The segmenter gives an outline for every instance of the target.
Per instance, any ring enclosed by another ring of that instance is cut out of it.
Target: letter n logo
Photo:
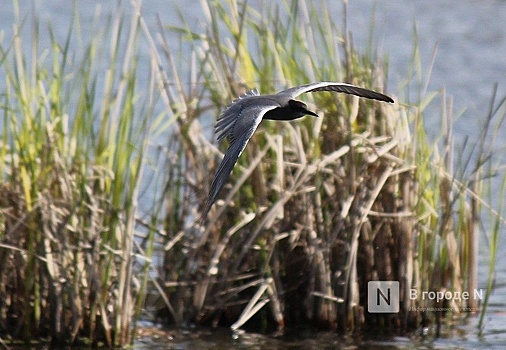
[[[399,313],[399,281],[368,281],[368,313]]]

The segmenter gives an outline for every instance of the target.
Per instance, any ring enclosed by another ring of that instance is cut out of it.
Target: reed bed
[[[370,48],[365,55],[355,51],[348,28],[340,29],[324,4],[304,1],[264,4],[259,8],[231,0],[222,2],[201,2],[206,17],[206,30],[193,33],[187,23],[169,28],[188,40],[192,55],[186,68],[190,71],[190,88],[186,90],[170,44],[161,36],[152,42],[152,50],[161,52],[167,70],[158,73],[164,83],[167,108],[176,121],[167,169],[167,205],[164,263],[159,283],[165,286],[159,315],[169,322],[279,330],[302,324],[349,332],[375,327],[387,332],[403,332],[432,325],[447,325],[448,321],[479,310],[477,300],[433,300],[409,297],[414,289],[420,296],[424,292],[463,294],[477,289],[477,253],[481,211],[485,203],[484,194],[497,165],[487,139],[504,118],[504,100],[494,105],[474,146],[469,142],[456,154],[452,131],[452,101],[444,93],[425,92],[426,83],[417,69],[419,57],[415,46],[413,58],[414,77],[407,86],[418,91],[417,100],[389,105],[325,93],[306,96],[324,118],[310,118],[292,123],[263,122],[238,162],[220,201],[214,207],[207,218],[201,217],[213,173],[227,145],[208,141],[213,119],[236,97],[255,86],[264,94],[311,81],[343,81],[379,90],[385,90],[387,64]],[[367,284],[373,280],[391,280],[400,282],[400,312],[396,314],[373,314],[367,312]],[[424,109],[436,96],[441,99],[442,132],[439,141],[429,141],[423,124]],[[500,212],[492,210],[495,224],[504,222]],[[497,244],[495,240],[491,250],[491,267]],[[491,235],[497,238],[500,228],[495,225]]]
[[[49,29],[50,47],[40,47],[40,35],[46,34],[34,15],[25,25],[31,24],[32,42],[21,41],[22,20],[18,17],[12,42],[0,44],[0,63],[6,78],[0,100],[2,120],[0,163],[1,174],[0,201],[0,335],[27,341],[47,339],[54,344],[68,344],[84,338],[93,344],[124,345],[132,341],[132,323],[141,311],[143,296],[143,276],[136,277],[133,273],[135,258],[134,239],[140,182],[157,93],[152,82],[144,91],[139,89],[138,62],[139,16],[133,16],[129,22],[121,10],[87,41],[77,30],[80,26],[77,12],[63,44],[58,41]]]
[[[191,31],[188,22],[152,34],[136,6],[129,22],[120,10],[87,42],[72,30],[79,27],[78,14],[63,44],[51,35],[51,48],[39,48],[39,25],[34,17],[32,44],[22,43],[17,25],[12,43],[0,44],[0,65],[7,78],[0,100],[2,118],[0,205],[0,340],[46,338],[55,343],[73,343],[80,339],[115,346],[131,343],[143,311],[155,308],[158,317],[177,325],[198,324],[278,330],[303,324],[349,333],[374,327],[386,332],[406,331],[433,324],[446,325],[454,318],[469,314],[458,308],[481,309],[480,328],[493,284],[497,243],[504,223],[502,202],[493,203],[492,176],[500,177],[500,192],[505,192],[506,177],[494,154],[493,139],[504,118],[505,100],[494,100],[476,142],[467,141],[457,153],[452,133],[452,100],[442,93],[427,93],[418,68],[417,50],[413,57],[414,74],[407,87],[419,89],[418,100],[388,105],[329,93],[310,94],[303,98],[322,116],[288,123],[263,122],[240,159],[222,195],[207,217],[202,217],[211,180],[226,145],[213,142],[213,120],[235,97],[256,86],[265,94],[294,85],[320,80],[343,81],[386,92],[387,65],[371,46],[364,55],[355,49],[348,28],[340,28],[324,3],[308,1],[283,2],[255,7],[233,0],[200,3],[206,20],[204,32]],[[477,244],[483,208],[489,213],[490,268],[484,301],[478,306],[471,300],[452,301],[448,312],[412,311],[420,307],[434,306],[432,300],[409,299],[409,291],[462,292],[477,288]],[[367,312],[367,283],[372,280],[397,280],[401,287],[401,308],[399,314],[371,314]],[[439,141],[429,141],[424,126],[424,108],[437,97],[441,98],[443,127]],[[141,39],[148,44],[150,67],[140,67],[137,52]],[[166,30],[181,36],[178,44],[166,39]],[[161,264],[156,266],[151,258],[161,247]],[[151,185],[149,196],[142,197],[141,183]],[[73,44],[76,36],[83,49],[76,54]],[[137,206],[140,200],[149,211],[146,217]],[[147,84],[138,77],[148,69]],[[166,145],[157,144],[167,130]],[[158,112],[162,101],[167,114]]]

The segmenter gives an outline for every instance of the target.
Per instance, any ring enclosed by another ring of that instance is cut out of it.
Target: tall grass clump
[[[412,329],[461,314],[460,310],[470,307],[467,300],[450,301],[446,314],[430,311],[433,300],[409,297],[411,292],[464,292],[476,287],[476,240],[483,201],[482,191],[492,170],[489,150],[473,148],[478,157],[455,154],[451,129],[451,101],[443,95],[442,116],[446,126],[441,137],[442,148],[428,140],[423,121],[426,106],[435,96],[421,91],[419,100],[390,105],[329,93],[321,93],[304,96],[325,117],[289,123],[263,122],[236,165],[228,185],[206,219],[201,221],[210,181],[227,145],[209,141],[214,120],[232,100],[253,86],[266,93],[314,81],[341,81],[385,91],[387,64],[370,52],[363,55],[355,49],[348,28],[340,29],[324,3],[308,1],[265,3],[258,9],[236,0],[202,2],[206,29],[196,33],[182,17],[183,25],[169,28],[189,43],[191,54],[182,64],[170,43],[161,35],[158,42],[151,38],[151,48],[159,51],[160,65],[168,68],[157,72],[164,86],[163,95],[169,113],[176,122],[168,149],[164,261],[160,282],[164,284],[160,314],[178,325],[190,322],[209,325],[230,325],[234,330],[244,325],[264,329],[306,324],[347,332],[375,326],[387,331]],[[400,281],[400,312],[396,314],[372,314],[367,312],[367,285],[372,280]],[[478,142],[483,145],[492,124],[487,123]],[[181,76],[182,66],[189,71],[189,79]]]
[[[35,16],[28,21],[17,20],[12,41],[0,45],[0,67],[5,78],[0,99],[2,121],[0,146],[0,334],[27,340],[44,338],[56,343],[71,343],[79,339],[89,339],[93,344],[125,345],[131,342],[133,321],[140,311],[143,295],[142,283],[133,274],[135,221],[140,182],[156,95],[153,83],[148,83],[148,89],[139,90],[138,63],[139,15],[128,17],[119,11],[87,40],[79,35],[79,19],[76,13],[64,41],[59,42],[49,27],[50,47],[41,47],[39,39],[47,33]],[[31,42],[22,41],[23,22],[31,25]]]

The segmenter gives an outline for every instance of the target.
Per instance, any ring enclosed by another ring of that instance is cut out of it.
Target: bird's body
[[[321,91],[335,91],[387,102],[394,102],[391,98],[383,94],[345,83],[319,82],[299,86],[280,91],[276,94],[260,95],[257,89],[251,90],[241,96],[225,109],[218,120],[215,127],[218,141],[227,137],[230,143],[222,161],[219,166],[212,182],[207,205],[204,215],[208,212],[218,196],[219,192],[227,180],[234,166],[262,119],[275,120],[293,120],[308,115],[319,117],[316,113],[308,110],[306,104],[293,98],[303,93]]]

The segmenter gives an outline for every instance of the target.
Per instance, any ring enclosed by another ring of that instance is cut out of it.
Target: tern
[[[395,102],[391,97],[371,90],[345,83],[329,82],[317,82],[294,87],[269,95],[260,95],[257,89],[250,90],[232,102],[223,112],[216,122],[215,129],[218,141],[228,137],[229,146],[213,178],[204,215],[205,217],[216,200],[220,191],[228,179],[236,162],[260,123],[263,119],[288,121],[297,119],[307,115],[319,117],[317,114],[307,109],[307,105],[300,101],[293,99],[304,93],[323,91],[329,91],[349,94],[391,103]]]

